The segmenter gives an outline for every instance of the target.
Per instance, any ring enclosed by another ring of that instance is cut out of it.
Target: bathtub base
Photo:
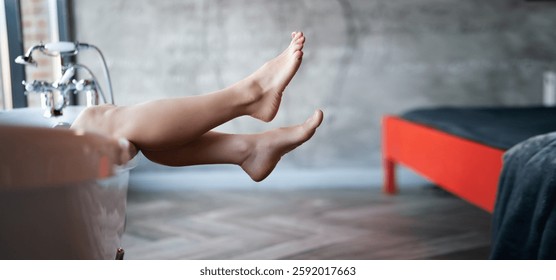
[[[0,191],[0,259],[31,259],[35,260],[56,259],[110,259],[123,258],[123,252],[118,251],[121,245],[121,237],[124,231],[128,172],[108,179],[68,186],[58,186],[41,189]]]

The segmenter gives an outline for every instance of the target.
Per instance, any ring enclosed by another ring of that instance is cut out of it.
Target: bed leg
[[[389,194],[393,194],[397,193],[397,188],[396,184],[395,171],[396,166],[394,160],[385,159],[383,160],[384,180],[384,184],[383,189],[384,193]]]

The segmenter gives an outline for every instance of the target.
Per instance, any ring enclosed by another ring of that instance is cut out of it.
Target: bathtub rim
[[[104,179],[114,176],[121,172],[127,172],[137,166],[139,158],[135,154],[132,158],[129,152],[129,145],[122,145],[121,140],[94,133],[64,128],[52,128],[33,126],[24,126],[0,123],[0,190],[44,187],[62,185],[68,185],[85,181]]]

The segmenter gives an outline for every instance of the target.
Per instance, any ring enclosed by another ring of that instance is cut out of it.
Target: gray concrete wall
[[[273,123],[265,124],[246,118],[240,118],[220,128],[224,131],[246,133],[302,122],[317,107],[325,111],[325,122],[312,141],[284,159],[282,166],[359,168],[376,167],[380,164],[380,118],[385,114],[396,114],[415,107],[443,105],[515,105],[540,104],[542,97],[542,72],[556,69],[556,4],[545,2],[532,3],[519,0],[335,0],[276,1],[110,0],[79,0],[74,2],[77,40],[98,45],[105,53],[112,73],[117,104],[131,104],[159,98],[201,94],[224,87],[249,74],[288,45],[290,31],[303,30],[307,37],[303,66],[285,94],[281,111]],[[88,64],[93,55],[83,54],[80,59]]]

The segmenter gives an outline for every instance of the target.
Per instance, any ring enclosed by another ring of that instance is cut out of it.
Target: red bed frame
[[[386,115],[383,119],[383,142],[384,192],[394,195],[397,191],[395,172],[396,164],[403,164],[446,190],[483,209],[492,213],[495,202],[499,176],[502,168],[502,157],[504,150],[494,148],[455,136],[429,127],[404,120],[398,117]]]

